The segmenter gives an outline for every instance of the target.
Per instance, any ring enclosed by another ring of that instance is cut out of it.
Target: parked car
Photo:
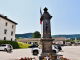
[[[7,50],[8,46],[10,46],[11,50],[13,49],[12,45],[8,44],[1,44],[0,46],[0,50],[8,51]]]
[[[69,44],[62,44],[59,46],[69,46]]]
[[[38,55],[41,49],[38,47],[36,47],[31,50],[31,51],[33,54],[34,55]]]
[[[59,51],[62,50],[61,46],[56,44],[53,45],[56,45],[58,47]]]
[[[27,48],[30,48],[39,47],[37,46],[39,45],[32,45]]]
[[[63,49],[60,47],[62,46],[58,45],[57,46],[59,50],[59,51]]]
[[[65,46],[65,44],[60,44],[60,46]]]
[[[65,46],[69,46],[69,44],[65,44]]]
[[[41,49],[38,47],[36,47],[32,49],[33,56],[34,55],[38,55]],[[54,53],[58,53],[59,51],[58,47],[56,46],[58,45],[52,45],[52,49]]]
[[[80,44],[80,42],[76,43],[79,44]]]
[[[58,53],[59,51],[58,46],[56,45],[52,45],[52,49],[54,53]]]

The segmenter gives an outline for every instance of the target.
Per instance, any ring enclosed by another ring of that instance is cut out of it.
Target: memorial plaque
[[[45,49],[48,50],[49,50],[50,47],[50,43],[44,43]]]

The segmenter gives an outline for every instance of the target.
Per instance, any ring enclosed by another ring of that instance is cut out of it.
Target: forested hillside
[[[70,35],[52,35],[52,37],[59,37],[72,38],[80,38],[80,34],[72,34]],[[15,37],[19,37],[26,38],[32,38],[33,34],[34,33],[27,33],[23,34],[15,34]]]

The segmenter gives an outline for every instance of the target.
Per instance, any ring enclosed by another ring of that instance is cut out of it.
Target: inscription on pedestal
[[[50,34],[49,32],[48,34]]]
[[[50,44],[51,43],[44,43],[45,50],[49,50]]]
[[[45,32],[44,34],[46,34]]]

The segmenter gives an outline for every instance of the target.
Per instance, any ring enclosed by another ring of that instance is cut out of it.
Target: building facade
[[[18,42],[22,42],[28,44],[32,44],[30,45],[35,44],[40,44],[40,39],[42,38],[24,38],[19,40],[18,41]]]
[[[42,39],[40,38],[24,38],[17,41],[20,42],[24,42],[22,43],[32,44],[30,45],[35,44],[41,44],[40,40]],[[51,39],[54,39],[53,43],[58,44],[65,44],[65,41],[68,40],[64,37],[58,37],[54,38]]]
[[[7,16],[4,16],[0,14],[0,40],[4,40],[15,41],[15,32],[17,23],[7,18]]]

